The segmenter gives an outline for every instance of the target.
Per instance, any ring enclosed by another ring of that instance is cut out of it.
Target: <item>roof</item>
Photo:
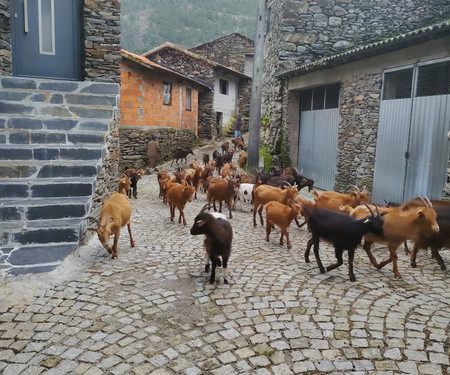
[[[157,69],[166,71],[186,80],[191,81],[201,86],[212,90],[214,86],[199,79],[190,77],[187,75],[177,70],[159,63],[154,62],[143,56],[135,54],[131,52],[121,49],[121,56],[149,69]]]
[[[239,33],[230,33],[232,34],[225,35],[215,39],[214,40],[203,43],[191,48],[190,49],[190,50],[194,50],[198,48],[212,44],[222,39],[229,38],[227,37],[233,36],[237,36],[247,40],[247,41],[252,43],[253,45],[254,41],[253,40]]]
[[[362,46],[346,51],[342,53],[322,58],[314,62],[308,63],[286,71],[275,74],[279,78],[304,74],[314,71],[332,67],[378,55],[384,53],[393,51],[417,44],[447,36],[450,36],[450,19],[446,21],[409,32],[400,35]]]
[[[172,49],[196,59],[203,61],[211,65],[216,68],[220,68],[227,71],[235,74],[242,78],[249,79],[251,78],[238,71],[209,59],[206,57],[195,53],[173,43],[169,42],[166,42],[161,45],[153,49],[142,54],[142,56],[148,59],[148,56],[156,53],[165,49]]]

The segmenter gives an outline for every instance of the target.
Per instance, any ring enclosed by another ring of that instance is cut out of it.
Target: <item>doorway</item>
[[[12,0],[11,24],[12,32],[13,74],[15,76],[77,80],[81,80],[81,23],[83,11],[83,0]]]

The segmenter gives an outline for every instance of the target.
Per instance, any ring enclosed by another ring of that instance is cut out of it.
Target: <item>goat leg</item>
[[[289,233],[287,232],[287,228],[284,232],[286,238],[287,248],[290,249],[292,248],[291,241],[290,243]]]
[[[120,233],[120,229],[119,228],[119,232],[114,235],[114,240],[112,248],[111,257],[112,259],[117,258],[118,254],[117,255],[118,242]]]
[[[304,254],[305,262],[308,263],[310,262],[309,257],[311,246],[313,245],[314,241],[314,239],[312,238],[309,240],[308,240],[305,252]]]
[[[350,282],[355,282],[356,280],[353,269],[353,264],[354,258],[355,248],[348,250],[349,271]]]
[[[371,263],[378,269],[380,269],[381,268],[376,259],[371,252],[370,247],[371,249],[372,242],[368,242],[366,239],[363,246],[363,248],[368,256]]]
[[[227,265],[228,259],[227,257],[223,257],[223,270],[224,284],[229,284],[227,277],[228,272]]]
[[[215,270],[217,265],[216,262],[217,260],[215,259],[211,259],[212,266],[211,269],[211,273],[209,282],[210,284],[214,284],[215,280]]]
[[[410,254],[410,263],[411,267],[416,268],[416,258],[418,250],[418,246],[419,247],[417,243],[415,243],[413,248]]]
[[[258,210],[258,211],[260,218],[261,225],[264,225],[264,223],[262,215],[262,211],[264,207],[264,206],[261,205],[259,209]]]
[[[210,258],[208,253],[206,253],[205,258],[205,272],[209,272],[210,268]]]
[[[341,266],[343,263],[343,249],[335,247],[335,256],[337,260],[337,263],[334,263],[326,267],[327,271],[330,271]]]
[[[272,224],[267,221],[266,222],[266,241],[269,242],[269,238],[271,231],[272,228]]]
[[[129,222],[127,225],[127,227],[130,239],[130,243],[131,247],[134,247],[135,245],[132,235],[131,230],[131,226]]]
[[[440,249],[436,246],[432,246],[434,247],[431,247],[431,251],[432,257],[434,257],[439,265],[440,265],[441,270],[444,271],[446,270],[446,267],[444,262],[438,251]]]
[[[313,237],[314,239],[314,251],[315,257],[321,273],[325,273],[325,270],[321,261],[319,254],[319,243],[320,241],[318,237],[317,238]]]

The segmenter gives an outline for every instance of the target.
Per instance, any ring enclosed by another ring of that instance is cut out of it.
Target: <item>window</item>
[[[441,63],[419,66],[418,71],[417,96],[445,95],[450,94],[450,61],[446,61]]]
[[[39,36],[40,54],[55,55],[55,35],[54,22],[55,18],[54,9],[54,0],[38,0]]]
[[[192,92],[190,88],[186,88],[186,95],[185,108],[187,111],[191,111],[192,109],[191,104],[192,106]]]
[[[383,100],[397,99],[410,98],[411,94],[413,71],[413,67],[408,69],[398,70],[393,72],[385,73],[384,80]]]
[[[163,82],[163,104],[166,105],[171,105],[171,84],[166,82]]]
[[[301,92],[301,111],[319,110],[323,109],[338,108],[339,104],[339,94],[340,84],[333,84],[329,85],[316,87],[312,89],[308,89]]]
[[[426,63],[418,64],[412,67],[404,68],[398,70],[385,72],[383,82],[383,100],[398,99],[426,96],[441,95],[446,95],[450,94],[450,60],[442,61],[440,62]]]
[[[227,95],[228,95],[229,87],[229,82],[225,80],[221,79],[219,81],[219,90],[220,94]]]

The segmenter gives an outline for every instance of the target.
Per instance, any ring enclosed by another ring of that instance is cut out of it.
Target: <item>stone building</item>
[[[223,65],[231,68],[251,77],[253,73],[253,63],[254,41],[238,33],[233,33],[195,47],[191,48],[190,51],[206,57]],[[242,81],[239,90],[238,106],[237,111],[244,119],[248,119],[250,111],[251,81]],[[244,131],[249,130],[247,121],[244,125]]]
[[[223,129],[233,118],[238,111],[247,112],[250,95],[249,85],[252,79],[242,71],[223,65],[204,56],[183,48],[172,43],[167,42],[162,45],[154,49],[143,54],[143,56],[154,62],[168,66],[179,71],[188,76],[203,81],[205,84],[214,86],[214,90],[205,92],[199,94],[199,107],[198,136],[203,139],[212,139],[221,134]]]
[[[119,130],[121,151],[120,171],[131,167],[143,170],[146,166],[146,146],[152,135],[158,133],[160,146],[163,152],[163,158],[171,157],[176,148],[191,149],[198,133],[198,98],[200,92],[211,91],[213,87],[170,68],[151,61],[144,57],[122,50],[122,57],[121,70],[122,78],[120,92],[120,126]]]
[[[118,0],[68,0],[29,2],[27,8],[21,0],[0,0],[0,272],[22,273],[47,271],[54,268],[79,245],[87,224],[86,216],[97,214],[102,201],[117,185],[119,154],[117,117],[120,76],[120,4]]]
[[[417,86],[417,74],[427,72],[429,80],[424,82],[430,87],[435,84],[440,71],[448,70],[448,31],[449,3],[441,0],[425,1],[376,2],[331,0],[317,1],[275,1],[267,1],[267,26],[262,113],[270,118],[269,143],[274,148],[281,135],[292,164],[304,170],[305,175],[315,178],[319,188],[344,191],[352,185],[366,186],[380,203],[384,200],[401,201],[413,195],[426,194],[434,198],[441,198],[444,189],[448,156],[448,144],[441,143],[436,153],[429,145],[425,156],[404,139],[420,139],[421,129],[414,116],[419,116],[433,122],[426,137],[432,142],[448,131],[449,121],[442,113],[448,112],[448,87],[420,95]],[[394,89],[397,69],[410,89],[410,95],[401,98],[408,99],[409,108],[403,108],[399,97],[388,92]],[[392,171],[382,160],[388,148],[399,151],[391,159]],[[391,120],[394,115],[402,124],[402,132],[398,132]],[[434,106],[426,105],[419,95],[440,102]],[[430,163],[434,166],[430,169],[424,166]],[[388,143],[395,138],[399,143]],[[423,183],[427,179],[434,182]]]

